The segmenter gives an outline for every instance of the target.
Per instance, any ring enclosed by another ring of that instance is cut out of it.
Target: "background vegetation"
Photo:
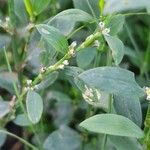
[[[53,150],[124,150],[139,150],[150,149],[150,108],[148,109],[148,100],[150,100],[150,88],[142,88],[150,86],[150,1],[148,0],[47,0],[0,0],[0,146],[2,150],[40,149]]]

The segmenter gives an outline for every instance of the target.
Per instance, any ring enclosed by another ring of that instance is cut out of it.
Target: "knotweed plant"
[[[150,2],[147,0],[131,0],[125,1],[111,0],[109,1],[99,0],[9,0],[0,1],[0,88],[0,147],[3,149],[11,149],[58,150],[62,149],[67,150],[134,150],[150,150],[150,86],[149,64],[150,62],[150,29],[149,10]],[[9,143],[8,137],[17,139],[17,143],[13,142]],[[13,130],[15,128],[18,132]]]

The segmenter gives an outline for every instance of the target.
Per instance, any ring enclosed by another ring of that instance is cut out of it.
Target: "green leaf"
[[[38,0],[38,3],[37,0],[30,0],[32,5],[33,13],[33,14],[37,16],[38,15],[47,8],[51,0]]]
[[[104,8],[105,1],[103,0],[99,0],[99,5],[101,12],[101,16]]]
[[[37,91],[46,89],[47,88],[55,82],[58,76],[58,72],[54,72],[52,73],[51,73],[45,77],[45,78],[41,83],[36,85],[36,89]]]
[[[10,41],[10,37],[6,35],[2,34],[0,34],[0,51],[1,53],[1,49],[4,50],[2,48],[6,46],[9,45]]]
[[[1,119],[11,111],[11,107],[9,103],[10,102],[0,101],[0,119]]]
[[[67,35],[73,30],[76,23],[79,22],[89,22],[93,20],[93,17],[89,14],[79,9],[67,9],[69,10],[65,10],[59,13],[51,19],[49,20],[48,24],[55,27],[55,28],[59,29],[59,30],[62,34]]]
[[[39,122],[42,115],[43,109],[43,103],[42,99],[40,95],[33,91],[29,91],[27,94],[26,102],[27,112],[29,119],[33,124],[35,124]]]
[[[24,4],[23,0],[14,0],[14,11],[16,16],[17,26],[21,26],[19,25],[25,26],[28,22],[28,15]]]
[[[88,70],[79,75],[79,78],[83,80],[86,84],[90,86],[112,94],[125,96],[127,95],[130,97],[134,96],[137,97],[141,97],[145,95],[145,93],[143,89],[135,82],[134,74],[131,72],[127,70],[117,67],[99,67],[97,68]]]
[[[123,15],[119,14],[120,15],[116,15],[112,17],[108,25],[109,25],[109,26],[111,30],[110,31],[110,35],[115,35],[121,31],[123,27],[125,21],[125,17]]]
[[[81,139],[78,133],[68,127],[64,126],[63,126],[58,130],[54,131],[53,133],[48,136],[44,143],[44,149],[47,150],[53,149],[54,150],[59,150],[63,148],[65,150],[77,150],[81,148]]]
[[[126,136],[138,138],[142,138],[144,134],[143,133],[141,129],[135,124],[130,120],[129,119],[119,115],[113,114],[99,114],[101,115],[96,115],[87,119],[80,124],[80,126],[88,130],[89,131],[99,133],[107,134],[111,135]]]
[[[105,4],[104,12],[105,14],[109,14],[118,12],[130,10],[137,9],[142,9],[148,7],[146,6],[150,6],[150,1],[148,0],[130,0],[126,1],[116,0],[107,0]]]
[[[14,83],[18,84],[17,75],[14,73],[4,72],[0,72],[0,87],[7,90],[8,91],[12,94],[15,94],[15,92],[13,84]]]
[[[117,114],[122,115],[128,118],[138,125],[140,127],[141,127],[142,121],[142,114],[140,102],[138,98],[133,96],[132,97],[124,96],[118,96],[114,95],[114,106],[117,113]]]
[[[68,43],[65,37],[55,28],[51,26],[44,24],[40,24],[36,26],[39,32],[42,36],[43,39],[51,45],[53,45],[51,46],[57,50],[57,51],[62,53],[66,53],[68,49]]]
[[[6,134],[2,133],[0,133],[0,149],[2,147],[6,140],[7,136]],[[0,128],[0,130],[6,130],[1,128]]]
[[[13,121],[16,125],[23,126],[29,126],[31,123],[28,118],[25,114],[21,114],[17,115],[15,119]]]
[[[72,78],[76,77],[84,71],[81,69],[82,68],[71,66],[66,66],[63,71],[62,71],[64,75],[70,77],[74,77]]]
[[[109,140],[112,144],[114,148],[115,147],[116,150],[143,150],[142,146],[138,143],[137,139],[129,137],[127,137],[113,136],[109,135],[108,138],[108,142]]]
[[[121,40],[116,37],[110,36],[105,36],[105,38],[109,46],[112,51],[112,55],[116,65],[120,64],[121,60],[122,61],[124,54],[124,45]]]
[[[80,68],[85,68],[89,66],[92,62],[97,53],[96,52],[96,48],[86,48],[84,49],[78,53],[76,59],[77,59],[77,63]]]
[[[89,0],[73,0],[73,1],[75,8],[81,9],[82,10],[94,16],[95,18],[95,15],[98,19],[100,14],[99,4],[99,0],[91,0],[93,1]]]
[[[33,10],[32,5],[30,0],[24,0],[24,3],[27,11],[31,18],[32,16],[33,18]]]

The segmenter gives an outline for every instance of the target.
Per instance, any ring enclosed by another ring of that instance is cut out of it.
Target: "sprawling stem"
[[[58,70],[59,69],[58,66],[62,64],[64,60],[67,60],[71,58],[72,57],[70,53],[69,54],[69,50],[68,53],[61,59],[55,64],[52,66],[47,68],[47,70],[43,73],[41,75],[41,73],[33,80],[32,85],[33,86],[34,86],[38,83],[42,81],[46,76],[54,71]],[[80,50],[89,46],[90,45],[97,39],[101,36],[101,33],[99,32],[97,32],[94,34],[89,38],[84,41],[76,50],[76,51],[80,51]]]
[[[0,133],[6,134],[13,137],[17,139],[29,147],[34,150],[38,150],[36,147],[25,140],[21,138],[14,134],[4,130],[0,130]]]

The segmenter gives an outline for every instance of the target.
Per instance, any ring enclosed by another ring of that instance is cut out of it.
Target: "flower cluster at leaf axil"
[[[33,90],[35,89],[32,87],[32,80],[27,80],[26,82],[27,86],[23,89],[26,91]]]
[[[99,91],[97,89],[89,88],[86,84],[85,86],[85,90],[83,94],[82,95],[85,101],[86,101],[90,104],[92,105],[95,104],[99,103],[100,99],[101,99],[101,95]]]
[[[105,35],[109,36],[110,30],[110,28],[106,28],[105,25],[105,23],[104,22],[100,22],[99,25],[101,31],[103,35]]]

